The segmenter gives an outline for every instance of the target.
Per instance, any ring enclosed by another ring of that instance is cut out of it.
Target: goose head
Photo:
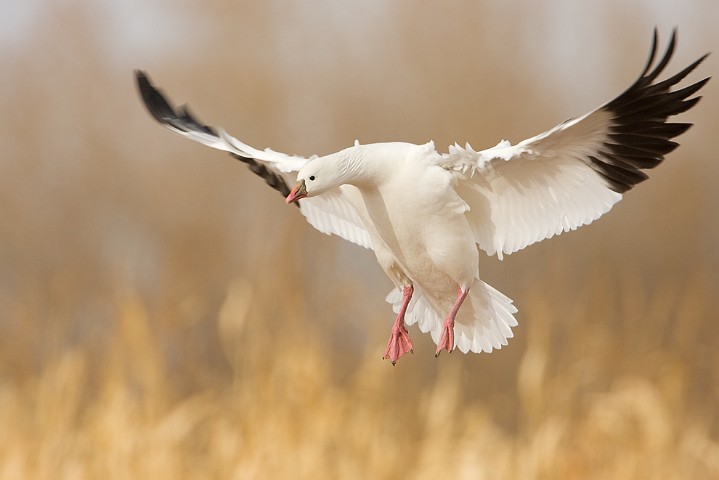
[[[363,175],[361,157],[356,147],[352,147],[340,152],[311,160],[298,171],[296,184],[286,198],[286,203],[292,203],[304,198],[320,195],[344,184],[353,184]]]

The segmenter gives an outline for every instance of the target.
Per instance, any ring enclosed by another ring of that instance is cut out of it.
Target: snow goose
[[[358,144],[327,156],[306,158],[253,148],[223,131],[202,124],[184,107],[174,108],[141,70],[136,72],[140,94],[151,115],[166,127],[187,138],[230,153],[285,196],[287,203],[297,203],[309,223],[323,233],[332,234],[374,251],[380,265],[396,287],[387,297],[396,315],[384,356],[393,363],[413,348],[406,326],[417,323],[422,332],[429,332],[437,346],[436,351],[489,352],[506,344],[516,323],[512,300],[479,279],[478,250],[501,258],[534,243],[592,222],[611,209],[625,192],[648,177],[644,171],[658,165],[678,144],[671,139],[688,130],[690,123],[667,123],[668,117],[682,113],[696,104],[701,97],[693,96],[709,81],[709,77],[675,91],[670,90],[702,62],[706,55],[666,80],[656,81],[674,53],[676,34],[674,30],[666,51],[655,66],[658,36],[655,28],[649,60],[638,79],[618,97],[586,115],[565,122],[548,131],[514,145],[504,140],[493,148],[477,151],[470,146],[451,145],[446,153],[438,153],[432,141],[423,145],[400,143]],[[289,190],[287,180],[295,181]]]

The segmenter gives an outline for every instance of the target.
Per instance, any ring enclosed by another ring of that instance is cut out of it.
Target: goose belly
[[[405,268],[409,277],[422,286],[425,291],[455,295],[458,286],[468,287],[477,275],[478,263],[478,255],[473,235],[462,212],[451,215],[440,216],[430,215],[423,219],[423,229],[409,229],[399,234],[400,239],[398,259]]]
[[[425,291],[455,296],[458,285],[467,288],[478,274],[478,254],[471,228],[465,216],[466,204],[450,189],[450,193],[434,190],[434,195],[428,195],[408,201],[407,197],[394,198],[386,193],[377,192],[373,195],[366,195],[365,202],[367,213],[379,238],[389,252],[395,264],[393,268],[399,268],[415,283],[420,285]]]

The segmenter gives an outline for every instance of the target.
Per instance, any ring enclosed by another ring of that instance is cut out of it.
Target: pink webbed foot
[[[413,346],[404,322],[404,317],[414,290],[412,285],[404,286],[403,293],[403,300],[397,317],[392,327],[391,334],[383,359],[389,359],[394,366],[399,358],[408,352],[413,353]]]
[[[391,335],[384,354],[383,359],[389,359],[394,366],[399,358],[408,352],[413,353],[413,345],[406,328],[402,321],[402,323],[393,325],[391,332]]]
[[[443,349],[451,353],[454,347],[454,319],[449,317],[445,319],[442,329],[442,331],[437,347],[435,357],[438,357]]]
[[[445,319],[439,341],[437,347],[435,357],[438,357],[443,349],[451,353],[455,345],[454,342],[454,325],[456,316],[461,306],[467,295],[469,290],[463,290],[460,286],[453,308]]]

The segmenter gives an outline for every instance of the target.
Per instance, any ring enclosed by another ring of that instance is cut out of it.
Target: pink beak
[[[299,200],[306,197],[307,193],[305,184],[305,180],[300,180],[294,187],[286,198],[286,203],[288,204]]]

